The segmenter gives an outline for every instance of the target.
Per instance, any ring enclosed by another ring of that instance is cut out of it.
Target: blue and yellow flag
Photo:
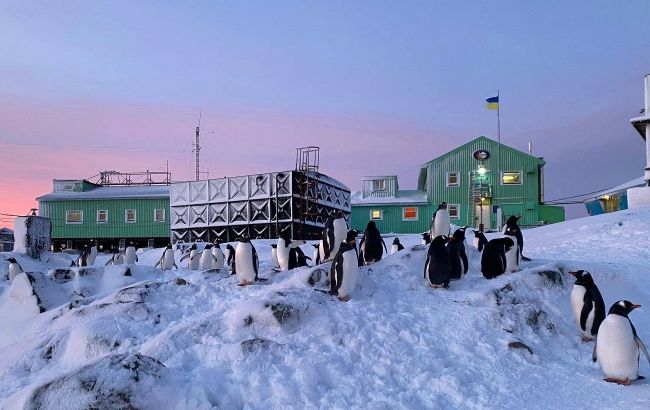
[[[499,97],[497,94],[497,96],[486,99],[486,108],[489,109],[494,110],[498,110],[499,108]]]

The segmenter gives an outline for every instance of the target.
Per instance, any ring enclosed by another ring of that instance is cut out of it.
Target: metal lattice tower
[[[200,148],[200,128],[201,127],[197,126],[195,132],[195,179],[197,182],[200,178],[200,154],[199,156]]]
[[[298,239],[305,239],[305,225],[309,222],[313,223],[318,214],[317,205],[318,197],[319,159],[319,154],[320,148],[315,146],[301,147],[296,149],[296,169],[298,180],[298,185],[299,201],[298,208],[299,226]]]

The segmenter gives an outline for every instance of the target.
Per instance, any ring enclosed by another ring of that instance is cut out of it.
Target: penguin
[[[532,259],[523,256],[523,251],[524,241],[522,232],[518,224],[519,217],[514,215],[509,217],[504,226],[502,233],[512,236],[516,236],[519,249],[520,258],[525,261],[529,261]]]
[[[191,245],[188,251],[180,260],[181,262],[184,260],[189,258],[188,263],[188,269],[193,270],[198,270],[200,258],[200,254],[195,243]]]
[[[514,246],[506,252],[506,272],[515,272],[519,270],[520,256],[521,258],[519,238],[514,233],[509,231],[505,231],[503,238],[510,238],[513,242]]]
[[[431,239],[430,232],[423,232],[425,233],[421,233],[422,239],[421,243],[423,244],[421,245],[427,245],[431,243]]]
[[[120,265],[124,263],[124,254],[118,250],[114,248],[113,251],[111,258],[106,262],[105,266],[112,265]]]
[[[273,268],[279,270],[281,268],[278,260],[277,251],[277,244],[271,244],[272,249],[271,253],[271,257]]]
[[[218,240],[215,240],[211,249],[212,250],[212,254],[214,257],[212,264],[212,269],[216,269],[219,270],[223,268],[224,266],[224,255],[220,247],[220,244]]]
[[[461,228],[456,230],[453,235],[449,240],[447,244],[447,250],[450,258],[451,280],[458,280],[463,278],[467,273],[469,266],[468,258],[466,253],[465,244],[465,229]]]
[[[430,234],[430,240],[437,237],[442,235],[446,236],[450,236],[450,219],[448,210],[446,202],[442,202],[432,216],[429,234]]]
[[[319,265],[320,263],[320,253],[319,249],[320,247],[320,243],[312,244],[313,248],[314,246],[313,258],[314,266]]]
[[[237,277],[239,278],[240,282],[238,286],[245,286],[253,284],[258,279],[259,259],[256,251],[248,236],[244,236],[239,241],[234,255]]]
[[[339,300],[346,302],[350,299],[356,285],[359,270],[358,261],[359,257],[356,246],[356,237],[359,233],[355,230],[349,230],[344,241],[340,244],[331,266],[330,271],[330,278],[331,294],[338,296]]]
[[[87,265],[90,266],[94,265],[98,251],[97,244],[95,240],[91,240],[90,243],[89,253],[87,257]]]
[[[24,272],[24,271],[21,266],[16,260],[15,258],[11,257],[10,257],[6,259],[9,263],[7,272],[7,276],[6,276],[10,283],[11,282],[12,282],[15,277],[19,274]]]
[[[575,276],[576,280],[570,295],[570,299],[575,322],[581,333],[583,342],[588,342],[597,336],[600,325],[605,318],[605,307],[603,299],[589,272],[583,270],[579,270],[575,272],[568,273]]]
[[[213,263],[216,259],[212,252],[212,244],[208,243],[204,248],[200,255],[199,260],[199,270],[206,271],[212,269]]]
[[[124,253],[124,263],[127,264],[135,264],[138,260],[138,259],[135,246],[133,242],[129,242],[129,244],[126,248],[125,252]]]
[[[398,237],[394,238],[391,249],[391,254],[395,254],[395,253],[400,251],[404,249],[404,247],[400,242]]]
[[[345,241],[348,230],[347,223],[342,212],[338,210],[326,220],[322,236],[320,251],[319,262],[325,262],[334,258],[337,253],[338,248],[343,241]]]
[[[236,274],[236,270],[235,259],[236,253],[235,249],[231,244],[227,244],[226,247],[226,254],[227,252],[226,263],[231,271],[231,275],[232,275]]]
[[[491,239],[484,248],[481,259],[481,271],[485,278],[490,279],[494,278],[506,272],[507,264],[506,257],[506,253],[514,247],[514,241],[509,237]]]
[[[300,267],[307,266],[306,260],[311,258],[306,257],[303,252],[299,247],[305,243],[304,241],[291,241],[289,232],[285,230],[281,233],[276,246],[278,263],[281,271],[285,271]]]
[[[479,231],[473,230],[474,235],[473,246],[479,251],[477,252],[482,252],[485,246],[486,244],[487,246],[488,241],[483,232]]]
[[[449,255],[446,248],[446,244],[448,237],[443,235],[439,235],[430,243],[424,269],[424,277],[432,288],[449,287],[449,283],[451,278],[451,267]]]
[[[638,336],[635,328],[628,316],[631,311],[641,306],[632,303],[626,300],[620,300],[613,304],[609,310],[608,314],[600,326],[592,355],[593,362],[598,361],[605,376],[605,381],[625,385],[629,385],[631,381],[643,378],[639,373],[639,367],[640,351],[642,351],[650,364],[650,356],[644,343]]]
[[[369,221],[365,230],[359,246],[359,266],[370,265],[382,259],[384,250],[388,253],[386,245],[374,221]]]
[[[84,245],[80,254],[75,263],[78,267],[83,267],[88,266],[88,257],[90,253],[90,249],[89,249],[88,245]]]
[[[171,245],[167,245],[161,257],[154,267],[160,266],[161,270],[170,270],[174,267],[178,269],[178,268],[175,262],[174,252]]]

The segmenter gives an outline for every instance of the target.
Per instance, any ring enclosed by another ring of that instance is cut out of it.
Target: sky
[[[201,115],[203,176],[219,177],[294,168],[296,147],[317,144],[321,149],[321,171],[359,190],[362,175],[398,174],[401,189],[415,189],[419,165],[479,136],[496,137],[496,112],[485,109],[485,99],[501,93],[501,139],[504,144],[526,151],[531,140],[535,156],[544,156],[547,200],[608,188],[642,175],[645,160],[643,141],[629,123],[643,105],[643,76],[650,71],[650,27],[647,23],[649,1],[489,1],[273,1],[136,1],[73,1],[43,2],[9,0],[0,5],[0,213],[23,214],[37,206],[35,198],[52,191],[52,178],[88,178],[103,170],[164,170],[168,162],[174,180],[194,179],[193,132]],[[586,215],[583,205],[566,208],[568,218]],[[0,215],[0,227],[11,223]]]

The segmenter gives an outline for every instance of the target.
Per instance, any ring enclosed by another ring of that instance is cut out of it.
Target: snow
[[[628,208],[636,208],[650,205],[650,187],[646,186],[641,187],[636,187],[627,189]]]
[[[398,190],[396,196],[382,197],[369,197],[363,198],[363,191],[356,191],[352,193],[351,200],[352,205],[369,205],[392,204],[427,204],[427,196],[426,192],[417,190]]]
[[[113,199],[146,198],[150,198],[154,197],[163,198],[169,198],[170,192],[170,187],[165,185],[154,185],[150,186],[102,186],[86,191],[81,192],[71,191],[61,191],[53,192],[37,198],[36,201],[52,201],[75,200]]]
[[[170,408],[462,408],[536,409],[541,408],[646,409],[650,407],[650,382],[646,379],[625,387],[604,382],[599,365],[591,362],[592,343],[582,343],[573,319],[569,296],[574,280],[565,272],[584,268],[592,273],[608,307],[621,298],[645,306],[629,315],[642,339],[650,343],[650,289],[646,286],[650,267],[650,249],[646,236],[650,230],[650,207],[584,218],[524,231],[526,255],[534,260],[520,264],[523,270],[486,281],[479,272],[480,254],[469,246],[470,270],[464,280],[453,282],[448,290],[427,288],[422,274],[426,252],[419,235],[399,235],[405,249],[359,271],[358,286],[347,304],[314,289],[327,289],[324,271],[330,264],[284,272],[273,272],[270,259],[272,241],[253,241],[260,258],[260,277],[268,280],[240,288],[236,277],[223,272],[203,272],[184,269],[163,272],[153,268],[164,249],[141,250],[138,264],[129,266],[131,276],[125,276],[127,265],[104,267],[109,255],[99,254],[95,267],[67,268],[65,256],[44,254],[39,262],[10,252],[37,280],[33,286],[47,310],[42,314],[23,307],[11,296],[14,285],[0,279],[0,379],[0,408],[105,408],[109,407]],[[650,366],[641,359],[641,374],[649,375]],[[0,256],[0,273],[8,267]],[[309,255],[310,243],[302,248]]]

